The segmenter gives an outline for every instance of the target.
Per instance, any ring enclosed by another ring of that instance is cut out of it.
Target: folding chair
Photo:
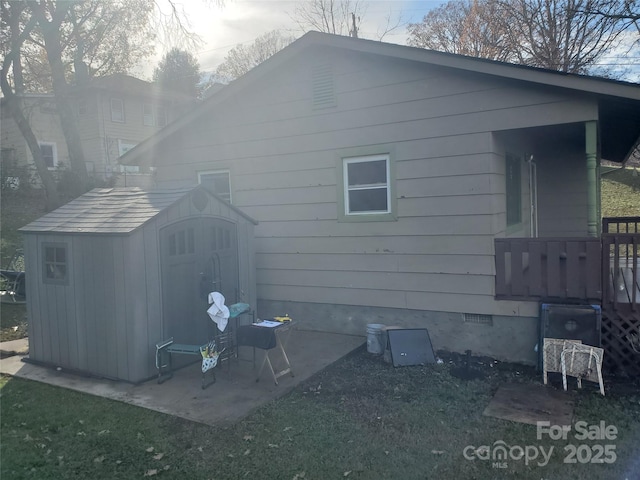
[[[582,388],[582,379],[598,383],[601,395],[605,395],[603,382],[602,371],[603,349],[587,345],[577,344],[566,344],[561,354],[561,364],[563,380],[563,387],[566,392],[567,388],[567,376],[572,376],[577,378],[578,388]]]

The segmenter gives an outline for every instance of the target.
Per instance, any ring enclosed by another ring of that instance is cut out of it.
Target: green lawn
[[[275,403],[268,404],[228,429],[209,427],[120,403],[15,378],[0,379],[0,416],[1,422],[0,479],[121,479],[155,477],[187,479],[326,479],[337,478],[386,479],[580,479],[640,479],[640,396],[637,381],[626,394],[616,385],[607,385],[607,397],[601,397],[591,385],[573,394],[576,403],[574,421],[583,421],[592,427],[603,421],[619,430],[612,441],[576,441],[574,432],[565,440],[536,439],[536,427],[482,416],[482,411],[502,382],[540,382],[539,376],[527,368],[504,364],[478,366],[488,375],[485,380],[464,382],[449,375],[449,365],[395,369],[361,351],[338,362]],[[602,183],[603,216],[640,215],[640,181],[627,168],[605,177]],[[490,461],[465,459],[464,448],[490,446],[502,440],[510,447],[554,449],[548,464],[539,467],[538,461],[509,460],[505,468],[495,468]],[[43,213],[37,203],[10,202],[2,199],[2,265],[21,241],[14,230]],[[14,327],[25,321],[24,306],[2,306],[2,341],[25,333]],[[608,464],[582,463],[607,446],[608,453],[615,452],[615,462]],[[569,443],[580,448],[576,464],[564,463],[571,460]]]
[[[602,217],[608,217],[631,216],[640,216],[640,168],[623,168],[625,169],[616,168],[607,173],[602,176],[601,191]]]
[[[640,472],[640,394],[617,392],[617,386],[607,385],[608,397],[599,396],[593,384],[573,394],[576,404],[574,421],[585,421],[590,427],[603,421],[618,428],[615,440],[576,440],[574,431],[565,440],[536,439],[536,427],[481,415],[499,385],[505,382],[539,382],[541,378],[528,368],[485,361],[475,366],[486,374],[486,379],[466,382],[449,375],[450,364],[395,369],[361,349],[323,371],[280,400],[266,405],[228,429],[201,425],[129,405],[20,379],[4,379],[1,391],[2,438],[0,479],[122,479],[148,477],[204,479],[330,479],[335,478],[386,479],[584,479],[637,479]],[[509,459],[505,468],[494,468],[491,461],[465,459],[465,447],[490,447],[502,439],[510,447],[553,449],[549,463],[540,467],[541,457],[531,461]],[[566,464],[571,457],[564,447],[569,444],[581,445],[582,461],[606,445],[612,445],[616,460],[610,464]]]

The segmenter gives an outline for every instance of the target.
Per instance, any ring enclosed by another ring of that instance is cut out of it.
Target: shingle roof
[[[21,228],[21,232],[84,233],[101,233],[118,234],[129,233],[141,226],[163,210],[172,205],[189,193],[192,189],[145,191],[138,188],[100,188],[94,189]]]

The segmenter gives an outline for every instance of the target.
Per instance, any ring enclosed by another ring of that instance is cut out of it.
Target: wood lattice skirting
[[[623,372],[631,376],[640,376],[640,353],[635,352],[626,337],[632,334],[640,334],[640,312],[631,310],[631,305],[618,305],[617,309],[603,308],[602,317],[602,345],[605,351],[604,360],[604,368],[608,370],[619,372]]]

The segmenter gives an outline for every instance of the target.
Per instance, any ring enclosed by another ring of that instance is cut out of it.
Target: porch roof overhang
[[[599,99],[599,106],[601,150],[601,158],[607,160],[615,162],[625,162],[637,146],[640,139],[640,101],[625,100],[614,98]]]

